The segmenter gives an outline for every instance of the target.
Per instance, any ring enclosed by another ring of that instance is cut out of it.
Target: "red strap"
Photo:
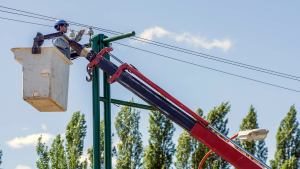
[[[113,49],[110,47],[106,47],[102,49],[96,56],[87,66],[88,68],[92,68],[99,64],[100,62],[103,58],[105,54],[111,52]]]

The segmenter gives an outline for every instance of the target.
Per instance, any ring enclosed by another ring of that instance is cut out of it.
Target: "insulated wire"
[[[116,42],[113,43],[130,48],[148,53],[166,58],[180,62],[203,68],[217,72],[233,76],[248,80],[263,84],[279,88],[295,92],[300,93],[300,91],[298,90],[286,87],[272,83],[267,82],[251,78],[243,76],[236,74],[231,73],[217,69],[205,66],[187,61],[179,59],[173,58],[169,56],[154,52],[143,49],[128,45]],[[31,22],[20,20],[3,17],[0,17],[0,19],[2,19],[12,21],[25,23],[37,25],[42,26],[51,27],[53,26]]]
[[[41,24],[33,22],[25,21],[23,20],[13,19],[5,17],[0,17],[0,19],[2,19],[12,21],[25,23],[30,24],[42,26],[49,27],[53,27],[51,25]]]
[[[140,37],[136,36],[132,38],[130,38],[130,39],[153,45],[175,51],[208,59],[228,64],[235,66],[244,68],[264,73],[284,78],[297,81],[300,81],[299,76],[297,76],[267,69],[242,63],[227,59],[222,58],[207,54],[187,49],[176,46],[171,45],[155,41],[147,39]],[[41,19],[48,18],[44,20],[53,21],[59,18],[56,18],[47,16],[22,10],[14,9],[16,8],[11,8],[0,5],[0,8],[3,8],[33,15],[35,15],[35,16],[25,15],[23,14],[6,11],[0,11],[13,14],[20,15],[28,17],[32,17],[37,19]],[[101,31],[115,35],[120,34],[122,34],[122,32],[115,31],[113,30],[96,27],[79,23],[71,21],[67,21],[70,23],[76,26],[81,26]],[[34,17],[36,16],[40,16],[41,17]]]
[[[221,73],[245,79],[259,83],[275,87],[291,91],[299,93],[300,91],[298,90],[286,87],[272,83],[267,82],[251,78],[243,76],[237,74],[231,73],[221,70],[213,68],[206,66],[205,66],[195,63],[183,60],[175,58],[159,53],[154,52],[147,50],[139,48],[129,45],[124,44],[117,42],[113,42],[116,44],[130,48],[141,51],[155,55],[159,56],[176,61],[192,65],[198,67],[204,68],[210,70]]]

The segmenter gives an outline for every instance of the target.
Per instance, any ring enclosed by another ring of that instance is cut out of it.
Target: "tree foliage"
[[[66,148],[68,163],[69,169],[76,169],[81,168],[83,167],[79,160],[81,155],[83,154],[84,139],[86,135],[86,130],[87,126],[86,125],[85,116],[79,112],[75,112],[72,117],[70,122],[68,124],[66,130]]]
[[[204,156],[209,150],[206,146],[197,140],[193,138],[191,140],[192,150],[190,164],[191,162],[191,168],[196,169],[197,169],[199,164],[201,160]],[[199,108],[196,111],[197,114],[202,117],[205,118],[203,115],[203,110]],[[205,163],[204,168],[206,165]]]
[[[38,139],[38,142],[36,147],[36,151],[38,156],[38,161],[37,159],[36,165],[38,169],[50,169],[50,163],[49,165],[50,159],[49,155],[48,146],[44,143],[42,143],[42,137],[41,135]]]
[[[300,134],[299,123],[296,118],[297,112],[295,108],[295,106],[291,106],[289,111],[285,117],[281,122],[276,135],[276,150],[274,160],[271,160],[271,165],[273,169],[285,168],[294,169],[299,168],[300,150]]]
[[[139,130],[139,126],[140,114],[137,110],[127,106],[123,106],[118,114],[115,121],[115,125],[117,134],[120,139],[120,141],[117,146],[117,159],[116,168],[123,169],[131,169],[140,168],[141,164],[142,153],[143,149],[142,144],[141,134]]]
[[[228,126],[227,128],[228,119],[226,116],[230,110],[230,106],[228,102],[224,102],[219,105],[220,106],[215,107],[208,113],[207,118],[207,119],[213,127],[214,127],[220,132],[225,135],[227,135],[229,131]],[[222,168],[223,169],[229,168],[229,164],[224,160],[220,157],[214,154],[210,156],[211,157],[207,160],[206,161],[205,166],[207,166],[207,168],[216,169]]]
[[[0,167],[2,163],[2,151],[0,151]]]
[[[190,161],[189,161],[192,150],[192,139],[189,133],[185,131],[179,136],[178,143],[178,144],[176,148],[176,160],[175,164],[176,168],[181,169],[189,169],[190,167]]]
[[[265,144],[265,141],[261,140],[262,141],[247,141],[239,142],[243,148],[245,148],[249,152],[261,160],[265,162],[267,158],[267,154],[268,152],[267,148]],[[241,124],[240,127],[240,131],[255,129],[259,128],[259,126],[257,122],[257,114],[254,107],[251,105],[248,113],[244,119],[243,119]]]
[[[149,132],[150,136],[149,140],[149,144],[145,150],[144,159],[143,164],[145,169],[154,169],[158,168],[163,169],[168,169],[172,163],[172,156],[174,155],[175,151],[175,146],[173,142],[172,141],[172,137],[175,130],[175,129],[172,122],[162,114],[161,113],[157,111],[153,111],[149,119],[150,127]]]
[[[51,146],[50,152],[51,168],[56,169],[66,169],[68,168],[67,164],[66,155],[63,144],[64,140],[62,139],[60,135],[57,135],[53,142]]]
[[[104,122],[105,121],[101,120],[100,125],[100,145],[99,143],[100,149],[99,147],[100,151],[100,165],[103,166],[104,166]],[[89,161],[90,161],[90,168],[93,168],[93,147],[89,148],[87,152]]]
[[[84,115],[79,112],[75,112],[67,126],[66,131],[66,144],[64,148],[64,140],[61,135],[57,135],[53,141],[49,151],[46,143],[42,143],[42,135],[38,140],[37,147],[36,145],[36,150],[38,157],[36,164],[37,168],[40,169],[87,169],[87,161],[80,162],[81,155],[83,154],[83,150],[84,140],[86,133],[86,123]]]

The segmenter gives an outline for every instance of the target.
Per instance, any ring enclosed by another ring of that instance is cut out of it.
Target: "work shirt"
[[[54,46],[58,48],[69,60],[70,58],[71,52],[69,44],[67,40],[62,36],[54,38],[53,38],[52,42]]]

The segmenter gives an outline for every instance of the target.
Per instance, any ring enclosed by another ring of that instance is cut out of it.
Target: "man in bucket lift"
[[[61,36],[59,37],[53,38],[52,42],[54,46],[58,48],[67,58],[73,60],[75,59],[80,56],[75,52],[71,52],[70,46],[68,40],[65,38],[69,38],[66,36]],[[57,20],[54,26],[55,29],[60,32],[67,33],[69,25],[65,20]],[[74,40],[77,42],[80,41],[81,38],[84,32],[84,30],[80,30],[78,34],[76,36]]]

